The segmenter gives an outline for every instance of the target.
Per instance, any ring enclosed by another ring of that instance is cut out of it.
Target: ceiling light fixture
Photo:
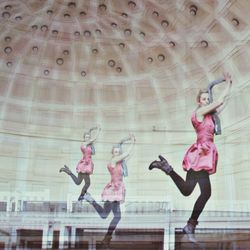
[[[4,40],[6,41],[4,42],[11,42],[11,37],[10,36],[6,36]]]
[[[190,14],[194,16],[197,14],[198,8],[196,5],[191,5],[189,9]]]
[[[134,9],[136,7],[136,3],[134,1],[130,1],[129,0],[128,5],[131,9]]]
[[[111,60],[108,61],[108,65],[111,67],[114,67],[115,65],[115,61],[111,59]]]
[[[232,24],[235,26],[239,26],[239,20],[237,18],[233,18],[232,20]]]
[[[208,42],[205,40],[203,40],[200,42],[202,47],[204,48],[208,47]]]

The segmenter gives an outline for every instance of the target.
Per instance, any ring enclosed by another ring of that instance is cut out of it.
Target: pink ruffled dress
[[[91,145],[87,145],[85,148],[85,146],[81,146],[80,148],[83,154],[83,158],[78,162],[76,169],[77,173],[83,173],[92,174],[93,172],[94,165],[92,161],[91,154],[92,156],[92,149]]]
[[[114,166],[113,166],[110,164],[109,163],[107,167],[109,171],[111,176],[111,180],[105,187],[103,191],[101,196],[103,201],[117,201],[124,202],[125,198],[125,195],[126,191],[125,186],[123,182],[123,173],[122,164],[123,163],[119,162]]]
[[[191,119],[192,123],[197,135],[197,139],[195,143],[188,149],[184,157],[183,164],[183,169],[187,171],[191,169],[195,171],[206,170],[210,175],[216,172],[217,163],[218,159],[218,153],[215,145],[213,141],[214,139],[214,123],[211,114],[205,115],[202,122],[198,121],[196,117],[196,112],[193,112]]]

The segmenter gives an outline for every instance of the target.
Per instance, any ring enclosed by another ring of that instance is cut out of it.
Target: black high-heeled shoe
[[[155,168],[157,168],[161,170],[167,174],[169,174],[172,170],[173,172],[173,168],[172,167],[168,162],[163,156],[159,155],[159,157],[160,161],[156,161],[156,160],[152,162],[149,166],[149,170],[151,170]]]
[[[59,172],[62,173],[60,172],[64,172],[68,174],[71,174],[71,171],[65,164],[64,167],[60,168]]]

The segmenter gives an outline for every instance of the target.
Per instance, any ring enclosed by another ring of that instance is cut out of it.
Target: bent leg
[[[185,182],[181,176],[179,176],[173,169],[169,174],[169,175],[172,179],[180,191],[184,196],[187,196],[191,194],[195,187],[197,183],[197,181],[195,177],[195,171],[193,171],[192,169],[188,171],[186,175],[186,179]]]
[[[84,195],[87,191],[90,185],[90,178],[89,174],[84,173],[83,175],[82,173],[83,178],[85,182],[85,183],[82,189],[81,194],[82,195]]]
[[[118,201],[114,201],[112,204],[112,211],[114,215],[114,217],[111,222],[108,229],[107,235],[110,235],[111,236],[116,227],[119,222],[121,218],[120,202]]]
[[[77,178],[73,173],[70,173],[69,175],[72,179],[76,185],[80,185],[84,177],[84,174],[82,173],[78,173],[78,174]]]
[[[108,201],[105,201],[104,204],[103,208],[101,205],[100,205],[95,201],[94,201],[91,203],[92,205],[95,209],[101,218],[105,219],[106,218],[107,218],[111,211],[112,207],[112,202]]]
[[[191,219],[197,220],[199,217],[205,206],[211,195],[211,185],[209,175],[206,171],[200,171],[197,176],[198,182],[200,189],[201,193],[196,202],[194,206],[193,211],[191,217]]]

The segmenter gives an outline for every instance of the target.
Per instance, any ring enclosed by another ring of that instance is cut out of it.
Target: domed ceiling
[[[68,128],[69,135],[73,130],[91,126],[98,123],[110,130],[115,129],[120,130],[165,128],[172,129],[182,127],[182,122],[187,121],[194,106],[195,94],[200,87],[205,87],[209,81],[221,76],[223,69],[230,71],[239,88],[244,88],[249,78],[249,18],[250,2],[246,0],[231,1],[227,0],[207,0],[201,1],[175,0],[101,0],[70,1],[66,0],[34,0],[18,1],[13,0],[0,2],[1,19],[0,50],[0,83],[1,130],[26,131],[30,133],[41,133],[45,125],[47,131],[62,133]],[[185,111],[181,115],[176,111]]]

